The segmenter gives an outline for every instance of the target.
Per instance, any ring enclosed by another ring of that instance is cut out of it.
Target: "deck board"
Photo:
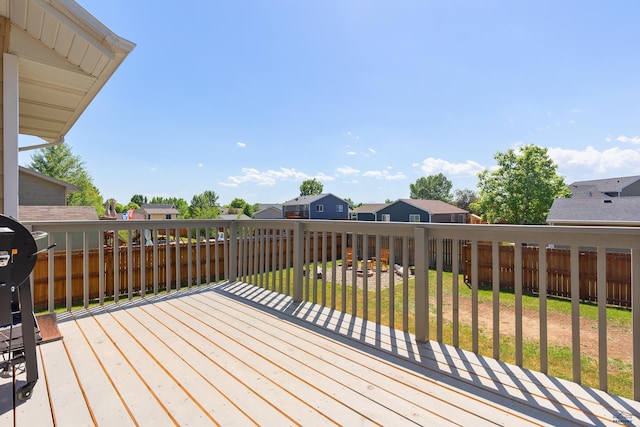
[[[242,283],[203,286],[192,290],[59,315],[58,325],[64,339],[38,346],[40,379],[30,400],[22,403],[16,410],[17,425],[296,425],[618,425],[617,418],[637,420],[640,413],[639,403],[436,343],[417,344],[411,335],[309,303],[293,304],[290,298]],[[0,425],[13,425],[13,413],[6,397],[11,388],[10,377],[0,377]]]

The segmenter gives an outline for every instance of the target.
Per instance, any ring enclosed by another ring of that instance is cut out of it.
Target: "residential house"
[[[464,223],[468,222],[468,211],[459,208],[442,201],[436,200],[408,199],[400,199],[375,212],[378,221],[410,222],[449,223]]]
[[[163,220],[168,219],[176,219],[179,212],[173,204],[143,204],[140,209],[134,211],[133,219],[143,219],[148,220],[159,219]]]
[[[262,204],[258,204],[258,211],[254,213],[254,219],[282,219],[283,215],[283,208],[281,204],[272,204],[268,205]]]
[[[555,199],[549,212],[546,222],[550,225],[578,225],[601,226],[640,226],[640,197],[583,197],[561,198]]]
[[[378,219],[377,213],[382,209],[388,206],[390,203],[381,203],[375,204],[364,204],[356,208],[351,211],[351,219],[355,220],[364,221],[377,221]]]
[[[19,206],[65,206],[67,196],[72,192],[78,190],[76,186],[48,176],[28,168],[19,166]]]
[[[627,177],[621,177],[593,180],[581,181],[577,181],[571,184],[570,187],[575,198],[578,195],[584,195],[588,197],[588,192],[594,190],[610,197],[619,197],[640,196],[640,176],[629,176]]]
[[[561,198],[555,199],[547,216],[546,224],[553,225],[627,226],[640,226],[640,176],[628,176],[575,182],[569,185],[572,194],[571,198]]]
[[[297,197],[284,203],[282,209],[283,217],[289,219],[313,219],[336,220],[345,220],[349,219],[349,206],[347,202],[340,198],[330,193],[325,194],[302,196]]]

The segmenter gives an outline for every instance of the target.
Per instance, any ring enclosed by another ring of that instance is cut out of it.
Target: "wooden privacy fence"
[[[128,246],[118,246],[118,261],[119,295],[127,294],[129,290],[129,268],[132,272],[132,288],[134,294],[141,294],[142,270],[145,269],[145,292],[154,290],[156,273],[158,285],[166,288],[168,270],[170,274],[170,283],[176,285],[177,264],[175,242],[169,245],[169,268],[167,268],[167,244],[158,244],[155,261],[153,246],[145,246],[144,261],[141,257],[140,245],[131,247],[132,263],[128,263]],[[35,309],[46,308],[48,299],[48,269],[49,257],[53,258],[54,301],[57,306],[66,302],[66,251],[57,251],[39,254],[33,271],[34,281],[34,289],[33,296]],[[72,250],[71,255],[71,283],[73,303],[83,302],[84,294],[84,257],[83,250]],[[90,300],[98,298],[100,294],[100,262],[99,249],[88,249],[88,291]],[[196,244],[191,244],[191,272],[200,271],[199,278],[192,272],[192,284],[206,281],[206,251],[205,242],[201,242],[199,252]],[[104,279],[105,295],[113,296],[115,279],[114,247],[104,247]],[[180,243],[180,286],[188,284],[188,262],[187,243]],[[215,262],[215,244],[210,247],[210,263],[218,269],[218,274],[224,277],[224,252],[221,244],[218,249],[218,263]],[[211,267],[211,277],[215,277],[216,271]],[[198,267],[198,252],[200,266]]]
[[[631,258],[630,253],[608,252],[606,256],[606,272],[607,304],[631,307]],[[546,248],[547,273],[547,294],[562,297],[570,297],[571,280],[570,255],[570,249]],[[597,253],[593,251],[579,250],[579,266],[580,300],[593,302],[597,302]],[[523,292],[534,293],[539,293],[538,282],[538,260],[539,248],[531,246],[522,246]],[[515,276],[514,263],[514,247],[510,245],[499,245],[499,274],[500,290],[514,291]],[[493,279],[492,248],[491,244],[478,244],[478,285],[491,285]],[[462,253],[464,258],[462,264],[465,283],[471,283],[471,245],[464,245]]]
[[[141,259],[141,249],[139,245],[131,247],[131,265],[129,265],[128,246],[118,246],[118,271],[119,295],[126,295],[129,291],[129,269],[132,277],[132,291],[135,296],[141,294],[142,272],[144,268],[145,293],[153,293],[157,284],[159,290],[170,288],[176,289],[189,284],[189,276],[192,284],[206,283],[208,263],[210,280],[225,279],[225,256],[229,256],[225,242],[209,243],[209,259],[207,259],[206,242],[191,243],[191,265],[189,265],[188,244],[184,242],[180,243],[180,265],[179,270],[176,256],[176,242],[168,244],[164,243],[157,244],[157,257],[152,246],[145,246],[144,260]],[[35,309],[47,309],[49,290],[49,257],[53,258],[54,305],[65,305],[67,292],[66,250],[39,254],[33,273],[34,279],[34,289],[33,296]],[[238,266],[258,265],[261,252],[239,248],[261,241],[263,253],[268,253],[268,261],[261,260],[265,269],[273,265],[280,265],[280,252],[284,260],[290,260],[287,266],[292,267],[293,247],[289,236],[282,239],[277,236],[261,236],[260,234],[238,240]],[[81,303],[84,299],[84,250],[72,250],[71,255],[71,287],[72,303]],[[89,301],[100,297],[100,249],[88,249],[88,265],[87,276]],[[332,234],[310,233],[307,237],[309,244],[305,251],[305,259],[319,261],[323,249],[331,259]],[[104,246],[104,295],[113,296],[116,270],[114,260],[114,248]],[[338,233],[336,237],[337,251],[341,246],[341,237]],[[178,269],[180,273],[179,285],[176,277]],[[170,252],[167,257],[167,246]]]

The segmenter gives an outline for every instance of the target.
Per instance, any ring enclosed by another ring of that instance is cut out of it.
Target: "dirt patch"
[[[631,350],[632,346],[632,331],[609,323],[607,327],[607,350],[608,358],[614,358],[630,364],[633,358]],[[549,312],[547,316],[547,335],[548,345],[572,347],[572,339],[571,316],[563,313]],[[594,358],[598,358],[599,333],[597,321],[582,318],[580,324],[580,345],[582,354]],[[540,319],[538,311],[529,309],[523,309],[522,319],[523,339],[539,342],[540,336]],[[500,305],[499,324],[500,334],[514,337],[516,325],[515,307]],[[479,326],[486,334],[491,334],[493,329],[493,306],[491,302],[481,302],[478,307],[478,320]],[[471,325],[471,298],[459,296],[459,320],[461,324]],[[396,274],[390,275],[387,270],[380,273],[380,280],[381,290],[389,287],[391,275],[396,285],[402,283],[402,276]],[[451,300],[451,295],[444,295],[443,316],[447,321],[452,321],[453,315]],[[369,291],[375,289],[377,279],[375,273],[366,279]],[[347,284],[352,286],[353,280],[352,269],[347,268]],[[362,290],[364,284],[364,277],[357,277],[356,285]],[[342,269],[337,267],[337,283],[342,283]],[[332,281],[332,272],[329,268],[326,274],[328,283]],[[435,298],[431,298],[430,303],[434,307],[436,302]]]

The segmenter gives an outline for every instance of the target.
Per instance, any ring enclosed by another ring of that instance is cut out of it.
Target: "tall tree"
[[[213,191],[207,190],[198,195],[194,195],[189,206],[189,212],[190,218],[217,218],[220,214],[220,209],[218,205],[218,195]]]
[[[410,184],[410,198],[414,199],[437,200],[448,202],[452,199],[451,194],[452,183],[444,174],[440,173],[436,175],[430,175],[426,177],[419,177],[414,184]]]
[[[497,162],[498,168],[492,171],[487,169],[478,174],[479,200],[471,206],[478,211],[490,223],[531,224],[544,224],[550,208],[555,198],[569,197],[571,193],[563,178],[557,174],[557,166],[551,159],[546,148],[530,144],[517,149],[510,149],[503,153],[499,152],[494,156]]]
[[[322,194],[323,190],[323,184],[319,181],[314,178],[312,179],[308,179],[302,182],[300,186],[300,196],[315,195]]]
[[[473,190],[464,188],[466,189],[459,189],[455,190],[453,202],[458,208],[466,210],[472,213],[471,205],[477,201],[478,196]]]
[[[141,206],[144,204],[148,203],[147,198],[148,197],[141,195],[143,194],[135,194],[131,197],[130,202],[134,203],[140,207]]]
[[[104,202],[99,190],[93,183],[90,175],[85,168],[84,163],[79,156],[73,155],[71,148],[67,143],[60,144],[48,147],[38,150],[32,155],[31,162],[28,167],[43,174],[63,181],[78,187],[78,190],[73,192],[67,196],[67,205],[76,206],[94,206],[101,216],[104,212]]]
[[[251,205],[242,198],[234,198],[228,206],[228,208],[233,209],[234,212],[238,213],[242,213],[247,216],[252,217],[258,208],[258,204]]]

